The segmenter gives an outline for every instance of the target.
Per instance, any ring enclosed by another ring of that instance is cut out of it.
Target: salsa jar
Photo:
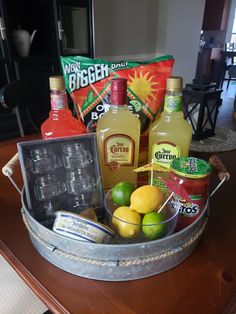
[[[176,230],[180,230],[188,226],[200,216],[206,205],[208,198],[209,184],[209,180],[212,169],[211,165],[207,161],[193,157],[181,157],[173,160],[170,167],[169,179],[175,183],[177,183],[180,189],[180,193],[174,195],[172,200],[177,207],[179,211],[179,216],[177,224]],[[187,200],[180,196],[181,194],[181,185],[188,196],[189,199]]]

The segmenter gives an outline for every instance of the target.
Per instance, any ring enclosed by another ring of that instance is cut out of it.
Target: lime
[[[119,182],[119,183],[115,185],[112,189],[112,201],[116,204],[122,206],[129,206],[130,204],[130,198],[135,188],[134,185],[128,182]]]
[[[121,206],[114,211],[112,219],[112,223],[115,229],[120,236],[126,238],[135,238],[138,234],[140,232],[141,226],[141,215],[137,213],[137,212],[130,209],[130,207],[126,206]]]
[[[130,204],[131,209],[135,210],[139,213],[141,213],[145,214],[152,211],[156,210],[159,207],[163,200],[163,194],[161,190],[158,187],[149,185],[144,185],[135,190],[131,195]]]
[[[158,213],[159,212],[151,212],[146,214],[145,214],[142,221],[142,231],[145,237],[149,239],[150,240],[155,240],[164,236],[165,236],[167,229],[166,224],[162,222],[166,221],[165,217],[162,212]]]

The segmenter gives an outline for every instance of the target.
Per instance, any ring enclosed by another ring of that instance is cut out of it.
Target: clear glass
[[[63,166],[67,169],[71,170],[75,170],[79,168],[84,168],[89,164],[93,162],[93,159],[90,151],[85,148],[82,144],[78,143],[69,143],[63,145]]]
[[[162,210],[162,214],[165,216],[165,220],[156,224],[140,224],[140,225],[127,222],[127,221],[117,218],[113,214],[116,209],[117,209],[117,205],[112,201],[112,191],[110,190],[105,197],[104,203],[106,211],[108,214],[109,227],[114,228],[112,221],[114,219],[116,219],[126,228],[131,225],[137,226],[139,229],[139,231],[135,238],[124,238],[120,236],[117,232],[113,240],[115,244],[132,243],[137,243],[151,241],[145,237],[142,231],[142,227],[162,226],[163,230],[161,237],[165,237],[172,234],[174,231],[177,223],[178,217],[178,208],[174,206],[172,202],[168,202]]]
[[[59,195],[64,192],[65,192],[65,184],[57,179],[55,175],[51,174],[40,176],[39,176],[35,178],[34,182],[34,186],[35,196],[38,201],[49,200]]]
[[[30,171],[34,174],[44,174],[53,171],[58,168],[62,166],[62,164],[59,156],[56,156],[53,152],[49,147],[38,147],[36,148],[31,150],[29,155],[30,155],[29,161]]]
[[[80,213],[84,210],[90,207],[89,194],[87,193],[81,193],[78,195],[66,195],[60,200],[60,204],[61,210],[66,211],[67,211],[79,214]]]
[[[89,191],[94,188],[95,188],[96,185],[95,180],[84,171],[82,169],[78,169],[74,171],[68,171],[66,174],[66,188],[68,193],[77,195],[85,191]]]
[[[56,216],[55,214],[56,210],[58,210],[59,209],[58,204],[56,201],[47,201],[40,203],[37,207],[37,211],[35,211],[35,215],[34,218],[43,225],[48,228],[52,229],[53,224]]]

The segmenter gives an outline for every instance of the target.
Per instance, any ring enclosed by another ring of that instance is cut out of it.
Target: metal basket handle
[[[12,176],[14,172],[15,167],[19,164],[19,157],[17,152],[8,162],[2,169],[2,173],[9,178],[9,179],[13,185],[19,193],[20,194],[21,194],[21,190],[12,178]]]
[[[215,193],[224,182],[230,179],[230,174],[227,169],[223,163],[217,155],[214,155],[209,158],[209,163],[217,170],[219,179],[220,181],[216,188],[211,192],[210,197],[212,197],[214,193]],[[17,152],[11,159],[2,169],[2,173],[9,178],[13,185],[20,194],[21,194],[21,190],[12,178],[12,176],[14,172],[15,167],[17,166],[19,162],[19,157]]]
[[[228,171],[226,167],[221,160],[217,155],[214,155],[209,158],[209,162],[217,171],[219,180],[220,180],[219,184],[215,187],[215,189],[211,192],[210,197],[212,197],[222,184],[226,181],[230,179],[230,174]]]

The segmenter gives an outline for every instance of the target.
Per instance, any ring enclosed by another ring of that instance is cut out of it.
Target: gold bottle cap
[[[166,89],[169,90],[182,90],[183,82],[183,81],[182,77],[174,76],[167,78],[167,82]]]
[[[50,78],[49,76],[49,80],[50,90],[56,91],[55,90],[59,91],[64,90],[65,90],[65,84],[63,76],[51,76]]]

